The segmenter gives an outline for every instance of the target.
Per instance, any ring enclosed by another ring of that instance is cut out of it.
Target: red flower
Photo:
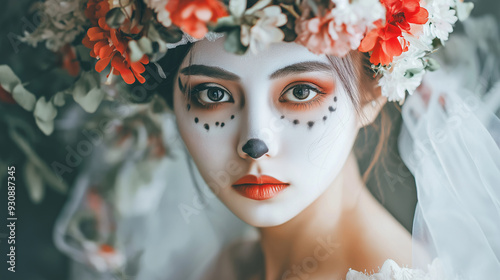
[[[0,87],[0,101],[4,103],[11,104],[15,104],[16,102],[13,98],[11,94],[5,90],[1,85]]]
[[[369,32],[362,41],[359,48],[360,52],[372,52],[370,58],[370,62],[376,65],[386,65],[392,62],[393,58],[400,55],[407,50],[408,43],[402,37],[403,31],[407,33],[411,34],[411,24],[421,25],[426,23],[428,18],[428,11],[420,6],[419,0],[380,0],[386,9],[386,22],[384,26],[381,22],[376,23],[377,27]]]
[[[134,83],[136,79],[141,83],[145,83],[145,79],[141,74],[145,71],[144,64],[150,63],[148,58],[145,54],[140,61],[134,62],[130,61],[130,56],[127,49],[128,43],[131,39],[120,29],[115,29],[111,28],[106,24],[105,17],[101,17],[98,21],[98,26],[90,27],[82,42],[87,48],[91,49],[90,55],[95,58],[99,59],[95,66],[96,71],[101,72],[111,63],[112,68],[110,74],[121,75],[125,82],[128,84]],[[138,33],[138,28],[131,28],[130,33]]]
[[[182,30],[188,34],[198,39],[203,38],[208,31],[207,23],[215,23],[217,19],[228,15],[225,7],[219,0],[170,0],[164,8],[169,12],[172,22]]]
[[[111,9],[110,8],[108,1],[96,0],[89,0],[89,1],[85,10],[85,15],[91,22],[94,26],[98,25],[98,20],[101,18],[105,17],[107,12]]]
[[[62,60],[62,68],[66,70],[72,76],[76,77],[80,71],[80,64],[78,60],[74,49],[70,44],[66,44],[60,51],[61,52]]]

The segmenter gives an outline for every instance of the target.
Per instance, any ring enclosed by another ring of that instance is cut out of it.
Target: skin
[[[174,108],[180,133],[203,178],[220,200],[237,216],[260,231],[263,269],[248,275],[248,279],[343,279],[349,268],[363,271],[375,269],[390,257],[400,264],[410,265],[411,239],[409,233],[372,197],[362,182],[352,150],[353,144],[359,129],[374,120],[385,100],[380,97],[375,107],[370,105],[361,108],[362,118],[357,113],[326,56],[313,54],[303,47],[293,43],[276,43],[258,55],[248,53],[242,56],[224,52],[223,38],[214,42],[202,41],[196,43],[180,67],[174,92]],[[273,198],[266,200],[255,200],[242,196],[230,186],[246,174],[271,176],[290,185]],[[242,151],[242,146],[251,138],[261,139],[268,146],[268,152],[259,158],[253,158]],[[315,250],[318,246],[327,242],[329,246]],[[208,96],[216,97],[216,102]]]

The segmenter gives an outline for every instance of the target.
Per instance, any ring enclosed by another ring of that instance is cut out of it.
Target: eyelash
[[[279,101],[282,103],[289,103],[292,108],[297,110],[302,109],[309,109],[314,107],[314,105],[320,105],[326,93],[320,90],[318,87],[307,84],[302,83],[300,84],[296,84],[289,86],[280,94]],[[224,103],[234,103],[234,99],[228,90],[220,86],[208,86],[214,83],[204,83],[196,86],[188,92],[188,97],[192,102],[205,109],[211,110],[216,108]],[[306,102],[294,102],[282,101],[281,98],[290,90],[291,90],[297,87],[301,87],[309,89],[314,91],[318,94],[314,98]],[[201,102],[198,95],[200,91],[215,88],[220,90],[224,92],[229,95],[231,101],[221,102],[215,102],[211,104]]]
[[[285,103],[291,103],[287,106],[291,106],[293,110],[294,109],[298,110],[303,109],[309,109],[314,107],[314,105],[320,105],[322,102],[322,100],[327,93],[322,91],[318,87],[310,85],[310,84],[299,83],[299,84],[296,83],[291,86],[289,86],[284,90],[282,92],[279,98],[279,101]],[[315,91],[317,94],[314,98],[306,102],[293,102],[281,101],[281,98],[289,91],[297,87],[301,87],[309,89]]]
[[[204,83],[202,84],[196,85],[195,87],[188,92],[189,99],[190,101],[195,103],[199,106],[205,109],[209,110],[214,109],[224,103],[234,103],[234,100],[232,96],[227,89],[224,88],[220,86],[216,86],[215,84],[211,83]],[[230,97],[230,101],[220,102],[215,102],[210,104],[201,101],[198,95],[201,91],[208,89],[213,89],[217,89],[222,91]],[[209,86],[212,85],[214,86]]]

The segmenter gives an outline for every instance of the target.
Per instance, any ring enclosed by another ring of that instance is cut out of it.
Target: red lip
[[[246,175],[238,180],[232,185],[238,193],[248,198],[256,200],[264,200],[269,199],[275,196],[285,188],[289,185],[289,183],[285,183],[274,178],[270,176],[264,175],[258,177],[254,175]]]

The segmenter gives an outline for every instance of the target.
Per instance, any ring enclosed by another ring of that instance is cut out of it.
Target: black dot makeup
[[[187,110],[189,111],[191,109],[191,105],[189,104],[187,104]]]
[[[199,122],[199,119],[196,117],[195,116],[194,122],[197,123]]]
[[[215,124],[216,126],[220,126],[218,125],[221,123],[217,122]]]
[[[338,99],[337,96],[334,96],[333,99],[334,103],[329,106],[328,107],[328,111],[331,113],[335,112],[337,109],[336,103]],[[318,120],[311,120],[303,123],[310,129],[312,129],[312,128]],[[295,125],[299,125],[300,123],[299,119],[292,119],[294,120],[289,120]],[[327,114],[326,116],[325,114],[320,120],[322,119],[325,123],[328,118]],[[280,115],[280,119],[286,119],[285,115]]]
[[[222,127],[226,126],[225,125],[225,123],[223,122],[219,125]]]
[[[204,127],[208,132],[209,128],[209,124],[206,124],[205,122]]]
[[[235,116],[233,115],[231,115],[231,119],[234,119]]]

